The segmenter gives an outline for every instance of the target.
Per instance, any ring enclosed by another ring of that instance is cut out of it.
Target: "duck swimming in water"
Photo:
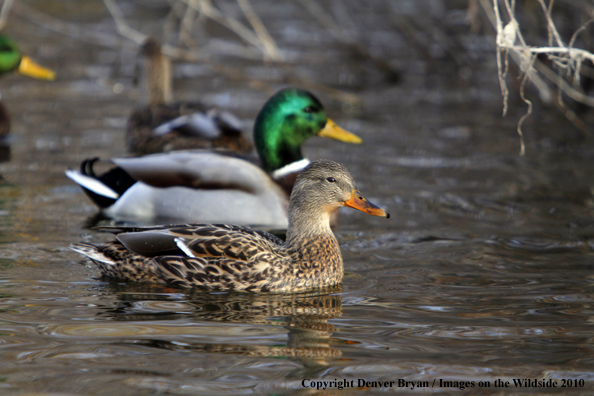
[[[135,109],[131,114],[128,121],[126,136],[128,151],[139,155],[185,149],[202,148],[224,148],[240,153],[249,153],[252,149],[251,143],[243,136],[242,123],[237,117],[229,112],[197,102],[173,102],[172,95],[171,68],[169,59],[162,53],[161,46],[156,39],[149,37],[141,47],[139,59],[141,77],[140,79],[144,87],[146,106]]]
[[[92,168],[96,160],[83,161],[80,172],[69,169],[65,174],[80,185],[90,198],[101,208],[104,215],[121,220],[138,220],[164,223],[187,222],[228,223],[266,228],[286,229],[288,225],[288,200],[296,175],[310,162],[301,154],[301,145],[312,136],[317,135],[352,143],[360,143],[361,139],[339,127],[327,117],[322,105],[310,92],[295,88],[287,88],[278,92],[267,101],[258,115],[254,127],[254,138],[262,166],[240,158],[210,151],[182,151],[149,155],[141,157],[111,159],[118,166],[103,174],[97,176]]]
[[[23,55],[16,44],[6,36],[0,35],[0,75],[4,75],[13,72],[30,77],[43,80],[54,80],[55,76],[54,72],[38,65],[27,56]],[[9,134],[10,130],[10,120],[8,112],[2,102],[0,102],[0,138]]]
[[[72,244],[71,249],[90,258],[99,268],[104,275],[129,281],[165,284],[174,287],[193,288],[210,291],[236,291],[288,293],[335,285],[343,280],[343,261],[339,245],[330,227],[330,217],[333,212],[344,205],[372,215],[390,218],[388,213],[365,199],[357,190],[354,179],[344,166],[329,160],[318,160],[311,163],[299,174],[291,195],[289,211],[289,225],[286,242],[269,233],[235,225],[213,225],[209,224],[148,227],[144,228],[124,227],[98,227],[116,233],[117,240],[100,246],[84,243]]]

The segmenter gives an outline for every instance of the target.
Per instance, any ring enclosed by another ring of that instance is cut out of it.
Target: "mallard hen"
[[[339,245],[330,227],[329,221],[331,213],[343,206],[351,207],[376,216],[390,217],[388,213],[365,199],[356,188],[355,181],[345,167],[335,162],[327,160],[318,160],[311,163],[299,174],[291,195],[289,213],[289,225],[286,242],[268,233],[236,225],[197,225],[163,226],[144,228],[122,227],[99,227],[117,234],[117,240],[100,246],[84,243],[73,244],[72,249],[92,259],[97,265],[103,274],[129,281],[156,283],[164,283],[173,287],[195,288],[211,291],[236,291],[285,293],[335,285],[341,282],[343,277],[343,262]]]

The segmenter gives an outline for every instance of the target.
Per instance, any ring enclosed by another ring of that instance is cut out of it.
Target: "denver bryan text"
[[[330,388],[334,388],[340,390],[347,388],[389,388],[394,387],[395,383],[397,383],[397,387],[406,387],[412,390],[419,387],[428,387],[430,386],[428,381],[407,381],[403,379],[399,379],[396,381],[386,381],[359,379],[353,379],[349,380],[345,379],[340,380],[336,379],[332,380],[318,380],[304,379],[302,382],[302,386],[306,388],[314,388],[317,390],[325,390]]]

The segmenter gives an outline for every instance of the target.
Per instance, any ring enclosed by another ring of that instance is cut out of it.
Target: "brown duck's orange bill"
[[[370,202],[364,197],[356,190],[353,191],[351,198],[345,202],[345,206],[346,206],[362,211],[371,215],[389,218],[390,216],[388,212],[374,204]]]
[[[319,136],[330,138],[349,143],[360,144],[363,140],[354,134],[347,131],[338,126],[335,122],[330,119],[328,119],[326,124],[324,128],[320,131],[318,133]]]
[[[23,56],[17,71],[19,73],[26,76],[38,79],[47,80],[55,80],[55,72],[49,69],[43,67],[37,64],[27,56]]]

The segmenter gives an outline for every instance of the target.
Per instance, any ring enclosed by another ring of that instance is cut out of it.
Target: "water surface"
[[[392,388],[328,389],[326,393],[351,394],[359,390],[417,392],[494,394],[497,379],[512,383],[504,392],[590,394],[594,378],[592,254],[593,239],[592,148],[590,142],[576,142],[570,124],[547,107],[526,123],[528,155],[520,158],[516,124],[526,108],[512,95],[511,113],[504,119],[490,36],[469,34],[462,17],[466,3],[426,16],[418,2],[402,2],[402,9],[372,1],[368,9],[359,3],[322,2],[344,24],[355,20],[348,30],[374,55],[382,58],[401,73],[401,82],[395,83],[382,71],[341,44],[294,2],[252,2],[294,70],[222,53],[239,43],[227,30],[209,24],[199,42],[211,57],[267,84],[255,85],[247,78],[234,79],[207,64],[176,62],[176,97],[227,106],[250,124],[267,97],[293,76],[356,95],[358,102],[343,102],[325,90],[315,91],[337,123],[363,137],[364,145],[354,146],[313,138],[303,147],[309,158],[332,158],[348,166],[367,198],[389,210],[393,218],[387,220],[344,209],[336,233],[343,250],[346,272],[342,287],[294,295],[209,294],[102,279],[94,266],[67,248],[79,240],[98,242],[110,239],[87,228],[97,209],[62,172],[89,157],[126,156],[123,134],[127,115],[135,104],[133,80],[136,45],[116,35],[112,20],[98,0],[84,6],[41,1],[26,3],[84,29],[90,38],[102,34],[103,46],[71,33],[66,35],[13,13],[7,30],[33,58],[58,71],[59,79],[50,85],[10,75],[0,81],[3,98],[14,118],[9,160],[0,164],[0,351],[0,393],[13,396],[37,392],[48,395],[307,394],[316,381],[396,381]],[[436,40],[424,54],[403,27],[403,22],[428,23],[437,20],[457,39],[464,38],[462,50],[447,40]],[[135,27],[147,33],[160,31],[164,8],[159,2],[152,9],[127,1],[118,2]],[[559,388],[516,388],[512,379],[554,380]],[[422,389],[398,388],[398,379],[430,384]],[[234,3],[223,3],[226,13],[238,12]],[[448,56],[455,48],[464,58]],[[454,386],[440,386],[439,379]]]

